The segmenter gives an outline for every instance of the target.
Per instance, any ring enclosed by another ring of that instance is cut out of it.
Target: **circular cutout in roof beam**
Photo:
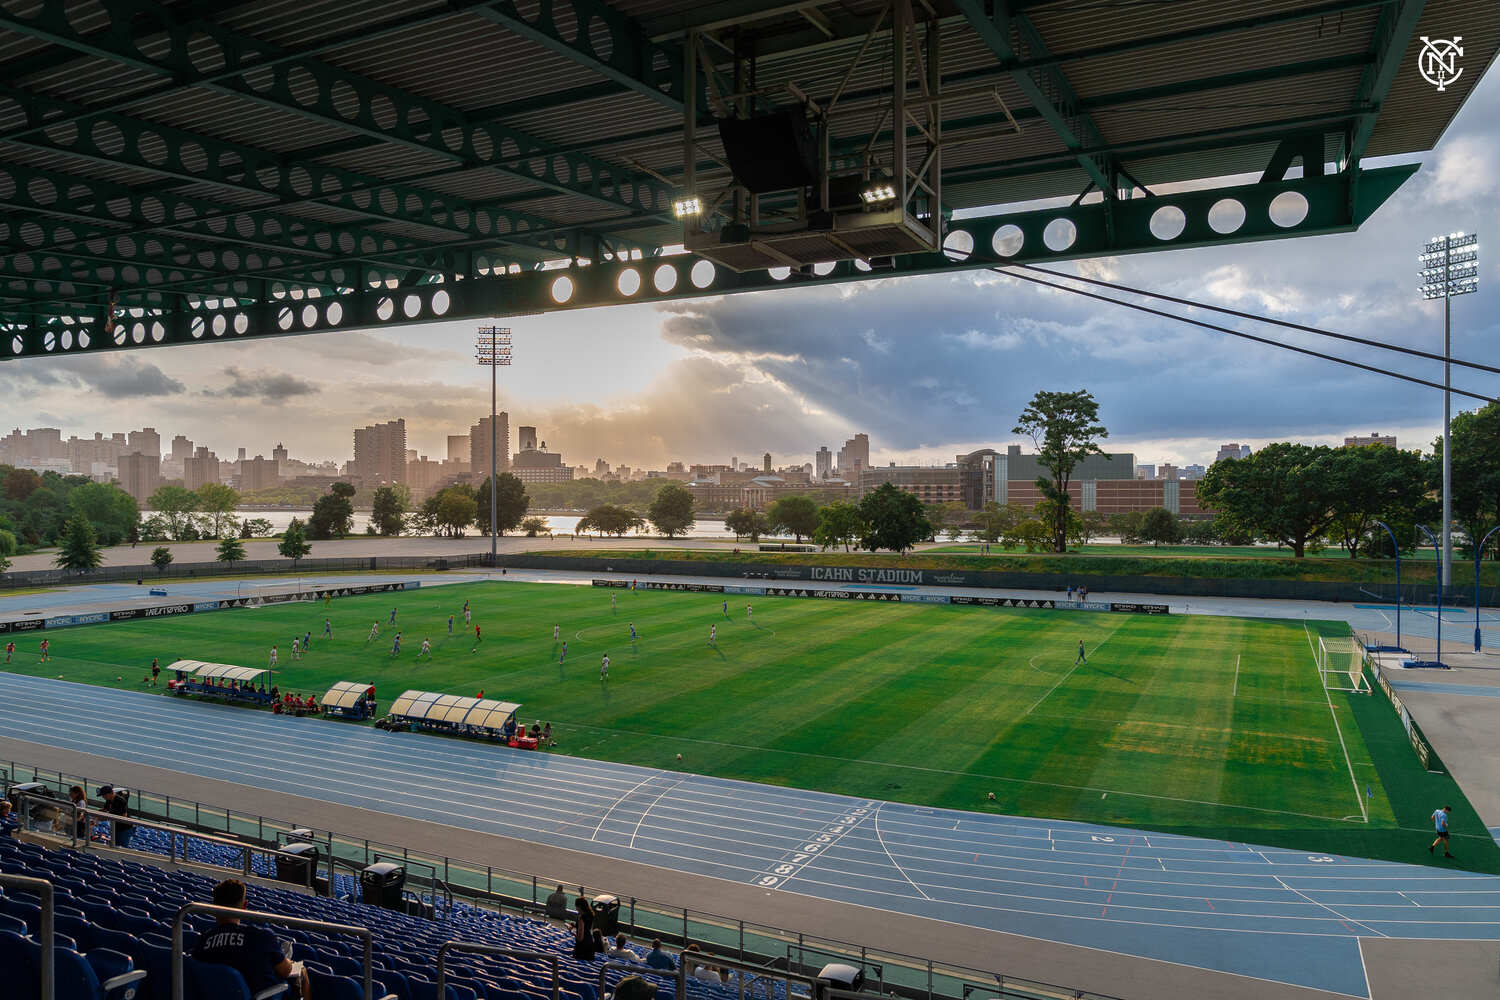
[[[1284,191],[1276,196],[1270,203],[1268,214],[1272,222],[1280,228],[1290,228],[1298,225],[1306,219],[1309,209],[1307,199],[1300,192]]]
[[[716,269],[710,261],[704,260],[699,260],[691,267],[690,278],[694,286],[700,290],[708,288],[713,282],[716,275]]]
[[[1241,202],[1232,198],[1219,199],[1210,209],[1207,218],[1208,225],[1217,233],[1224,235],[1231,234],[1240,229],[1246,218],[1246,210]]]
[[[813,265],[813,275],[821,277],[832,273],[836,266],[834,262],[818,262]]]
[[[1003,257],[1011,257],[1019,253],[1024,244],[1024,234],[1020,227],[1014,224],[1006,224],[999,227],[995,232],[992,239],[992,248],[997,255]]]
[[[1062,252],[1072,247],[1077,239],[1077,226],[1072,220],[1065,218],[1057,218],[1048,223],[1043,232],[1043,240],[1046,247],[1054,252]]]
[[[420,296],[413,294],[406,296],[403,302],[402,311],[407,318],[416,318],[420,313],[422,304]]]
[[[634,268],[625,268],[618,274],[616,285],[620,294],[627,297],[635,295],[641,287],[641,276]]]
[[[974,240],[972,234],[965,230],[957,229],[950,232],[943,242],[943,252],[948,259],[957,262],[965,261],[972,255],[974,247]]]
[[[783,281],[788,278],[791,272],[790,267],[784,266],[778,266],[767,269],[767,273],[770,278],[776,281]]]
[[[573,279],[565,275],[557,278],[553,281],[551,288],[551,296],[556,303],[565,304],[572,298],[574,291],[574,284]]]
[[[1157,240],[1167,241],[1175,239],[1182,234],[1186,225],[1186,216],[1181,208],[1171,205],[1166,205],[1155,210],[1151,217],[1149,225],[1152,234]]]
[[[378,301],[376,312],[378,319],[384,321],[388,321],[393,317],[395,309],[393,300],[389,297],[383,297]]]
[[[678,274],[676,268],[670,264],[662,264],[655,271],[653,277],[653,284],[659,293],[665,294],[674,290],[678,282]]]
[[[451,306],[451,297],[447,291],[441,289],[434,293],[431,303],[431,308],[434,315],[440,316],[445,315]],[[336,303],[330,306],[330,311],[338,304]]]

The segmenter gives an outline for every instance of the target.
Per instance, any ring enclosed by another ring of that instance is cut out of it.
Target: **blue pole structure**
[[[1436,636],[1437,646],[1435,662],[1438,666],[1442,666],[1441,653],[1443,597],[1443,588],[1444,584],[1442,568],[1441,545],[1431,531],[1418,523],[1417,527],[1427,536],[1437,552],[1436,572],[1437,588],[1437,617]]]
[[[1378,520],[1374,522],[1386,530],[1392,542],[1395,561],[1397,593],[1396,598],[1396,646],[1399,650],[1402,646],[1401,639],[1401,605],[1402,599],[1400,549],[1397,539],[1392,529],[1385,523]]]
[[[1475,570],[1474,577],[1475,595],[1474,608],[1475,614],[1474,651],[1477,653],[1481,651],[1480,602],[1480,571],[1483,551],[1490,538],[1500,529],[1500,524],[1489,531],[1475,548]]]

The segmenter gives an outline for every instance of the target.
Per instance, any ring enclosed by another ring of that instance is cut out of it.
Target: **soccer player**
[[[151,686],[157,686],[160,672],[159,658],[154,657],[151,666]]]
[[[463,612],[466,628],[471,624],[471,619],[470,602],[466,600],[463,607]]]
[[[629,625],[629,629],[632,642],[637,641],[638,633],[632,621]]]
[[[396,625],[397,612],[397,608],[393,607],[390,613],[388,624],[392,625]]]
[[[1429,847],[1429,852],[1434,853],[1435,848],[1439,843],[1443,844],[1445,851],[1444,858],[1454,858],[1449,849],[1449,819],[1452,809],[1450,804],[1434,811],[1431,817],[1435,826],[1436,838]]]
[[[15,648],[15,644],[13,640],[12,641],[8,641],[5,647],[6,663],[11,663]]]
[[[747,604],[746,609],[747,616],[747,620],[753,619],[753,607],[749,604]]]
[[[278,660],[278,649],[276,645],[272,645],[269,655],[269,667],[272,671],[276,668]]]
[[[40,644],[40,654],[41,658],[40,662],[48,662],[50,659],[50,640],[44,638]]]
[[[600,670],[601,678],[601,682],[607,682],[610,663],[610,658],[606,652],[602,657]]]
[[[376,622],[372,622],[372,626],[367,641],[372,641],[379,637],[379,624],[377,620]]]
[[[325,592],[324,601],[325,607],[325,611],[331,607],[331,591],[329,592]]]
[[[711,646],[716,644],[716,633],[717,627],[715,623],[714,625],[711,625],[709,642]]]
[[[727,598],[722,603],[722,614],[727,618]]]
[[[424,638],[419,651],[418,660],[425,656],[430,659],[431,653],[431,646],[430,639]]]
[[[323,638],[331,639],[332,634],[331,623],[331,619],[325,617],[323,632]]]
[[[562,645],[559,661],[559,665],[565,660],[567,652],[567,644],[565,640]]]
[[[554,625],[554,631],[553,635],[554,643],[558,642],[560,637],[560,625]]]
[[[310,650],[310,630],[306,630],[303,639],[303,651],[304,653]]]
[[[291,642],[291,653],[293,661],[300,659],[300,643],[298,638],[294,636]]]
[[[1081,639],[1078,645],[1078,650],[1074,665],[1076,666],[1080,663],[1087,663],[1087,658],[1084,643]]]
[[[475,644],[471,651],[471,653],[477,650],[477,646],[481,643],[482,637],[481,628],[477,623],[474,627],[475,637]]]
[[[391,656],[399,656],[400,650],[401,634],[399,631],[394,635],[393,644],[391,652]]]
[[[612,613],[616,608],[616,595],[612,592],[610,596],[611,601],[611,605]]]
[[[449,637],[453,636],[455,617],[451,612],[447,620],[447,627]]]

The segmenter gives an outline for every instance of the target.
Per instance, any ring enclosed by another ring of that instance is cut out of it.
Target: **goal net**
[[[1318,668],[1323,686],[1328,690],[1370,693],[1371,689],[1363,670],[1363,652],[1357,641],[1351,637],[1320,637],[1318,643]]]

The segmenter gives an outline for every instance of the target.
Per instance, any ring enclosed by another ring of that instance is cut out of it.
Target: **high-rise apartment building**
[[[1374,445],[1383,445],[1393,448],[1397,448],[1397,438],[1392,435],[1382,435],[1377,432],[1373,432],[1367,436],[1352,436],[1344,438],[1344,446],[1349,447],[1362,447]]]
[[[868,434],[858,433],[846,441],[838,453],[837,468],[842,477],[852,482],[858,482],[860,472],[870,467],[870,448]]]
[[[1249,446],[1236,443],[1228,443],[1221,445],[1214,459],[1215,463],[1227,459],[1238,459],[1247,458],[1252,454]]]
[[[538,450],[538,439],[536,427],[523,425],[518,428],[518,452],[533,451]]]
[[[283,465],[289,461],[289,453],[287,448],[282,443],[278,442],[276,446],[273,448],[272,459],[278,462],[279,465]]]
[[[467,464],[471,462],[471,449],[470,435],[447,435],[447,443],[446,460],[451,462],[455,461]]]
[[[485,416],[470,428],[470,462],[471,476],[477,481],[483,481],[491,472],[491,417]],[[495,467],[497,472],[506,470],[510,464],[508,412],[500,411],[495,418],[495,432],[493,436],[495,445]]]
[[[404,418],[380,424],[374,424],[354,431],[354,455],[349,474],[366,486],[402,483],[406,482],[406,431]]]
[[[118,464],[119,479],[121,488],[136,500],[138,504],[144,506],[147,500],[161,484],[159,454],[145,454],[138,452],[119,455]]]
[[[128,449],[132,452],[138,452],[142,454],[156,456],[159,461],[161,454],[161,439],[159,433],[153,428],[147,427],[140,430],[128,432]]]
[[[274,459],[267,459],[260,455],[240,463],[240,491],[249,492],[276,488],[280,484],[279,463]],[[403,479],[394,481],[404,481],[404,466],[402,472]]]
[[[180,462],[192,456],[194,452],[194,443],[184,435],[179,434],[172,438],[170,457],[175,461]]]
[[[195,490],[207,483],[215,483],[220,481],[219,460],[206,446],[198,446],[192,455],[183,460],[184,471],[183,475],[185,489]]]
[[[817,479],[822,480],[830,478],[833,467],[833,454],[826,445],[820,447],[815,454],[815,474]]]

